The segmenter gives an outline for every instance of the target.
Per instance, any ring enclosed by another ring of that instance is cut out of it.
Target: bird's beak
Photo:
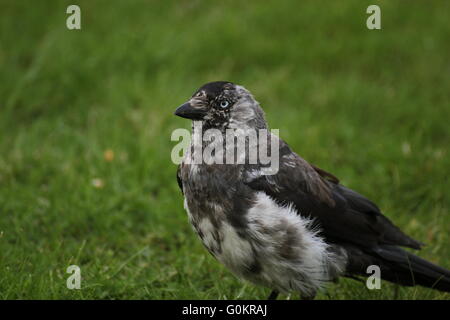
[[[190,102],[186,102],[177,108],[174,113],[177,116],[189,119],[196,120],[202,120],[206,113],[204,109],[202,108],[197,107],[193,107]]]

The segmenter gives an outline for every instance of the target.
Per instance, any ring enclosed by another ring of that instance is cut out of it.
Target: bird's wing
[[[311,165],[291,150],[287,144],[280,139],[280,152],[279,171],[273,175],[257,175],[258,169],[254,165],[245,168],[244,175],[244,182],[255,191],[262,191],[273,198],[277,203],[284,205],[292,204],[300,215],[313,218],[319,225],[323,236],[328,240],[332,242],[355,244],[364,247],[372,247],[382,244],[399,245],[419,249],[421,244],[403,233],[386,218],[375,204],[363,196],[352,190],[341,185],[337,178],[323,170]]]
[[[312,164],[310,164],[311,166],[321,177],[334,183],[337,184],[339,183],[339,179],[337,177],[330,173]]]
[[[178,185],[182,193],[183,194],[184,194],[183,189],[181,174],[181,165],[182,164],[178,165],[177,170],[177,179]]]

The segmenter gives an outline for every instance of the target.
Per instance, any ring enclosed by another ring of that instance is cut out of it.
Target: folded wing
[[[280,139],[280,153],[279,172],[274,175],[264,175],[254,174],[260,170],[257,165],[248,165],[244,171],[245,183],[255,191],[263,191],[279,203],[283,205],[292,204],[297,210],[300,215],[313,218],[321,230],[322,235],[330,242],[354,244],[360,247],[373,247],[384,244],[405,246],[410,248],[419,249],[422,244],[403,233],[388,219],[384,216],[375,204],[363,196],[352,190],[341,185],[335,176],[321,169],[311,165],[291,150],[287,144]]]

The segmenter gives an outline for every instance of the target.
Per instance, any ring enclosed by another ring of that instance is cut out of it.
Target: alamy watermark
[[[379,6],[377,5],[371,5],[367,7],[366,12],[366,13],[371,15],[366,19],[366,25],[369,30],[372,30],[377,29],[377,30],[381,29],[381,10]]]
[[[371,265],[367,267],[366,273],[371,275],[367,278],[366,282],[366,286],[369,290],[380,289],[381,289],[381,270],[379,266],[377,265]]]
[[[67,288],[72,290],[75,289],[81,289],[81,270],[79,266],[75,265],[70,265],[66,270],[67,274],[72,274],[67,278],[66,285]]]
[[[66,10],[66,13],[71,15],[66,19],[66,27],[70,30],[81,30],[81,8],[77,5],[69,5]],[[366,13],[371,15],[366,19],[366,25],[369,30],[381,30],[381,8],[377,5],[369,5],[366,10]]]
[[[196,165],[203,164],[211,165],[214,164],[227,164],[231,165],[242,164],[259,165],[261,170],[261,175],[272,175],[277,173],[279,168],[279,129],[266,130],[268,129],[226,129],[225,132],[212,128],[204,130],[200,121],[194,121],[192,137],[190,131],[182,128],[176,129],[172,132],[171,141],[181,141],[172,148],[171,156],[172,162],[176,164],[184,163]]]
[[[66,13],[71,15],[66,19],[66,27],[70,30],[80,30],[81,28],[81,10],[79,6],[77,5],[69,5],[66,10]]]

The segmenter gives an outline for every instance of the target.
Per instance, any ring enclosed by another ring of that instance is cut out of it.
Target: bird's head
[[[264,113],[257,102],[253,97],[250,92],[243,87],[227,81],[217,81],[205,84],[196,91],[188,101],[176,109],[175,115],[196,121],[201,121],[204,127],[221,129],[251,127],[249,128],[261,129],[266,128],[266,123],[264,117]]]

